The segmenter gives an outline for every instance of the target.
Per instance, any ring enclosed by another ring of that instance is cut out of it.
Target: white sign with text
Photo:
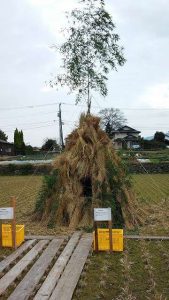
[[[94,221],[110,221],[112,220],[111,213],[111,208],[94,208]]]
[[[0,220],[9,220],[14,218],[14,212],[13,207],[7,207],[5,208],[0,208]]]

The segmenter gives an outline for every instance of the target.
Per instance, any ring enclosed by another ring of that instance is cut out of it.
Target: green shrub
[[[54,170],[51,175],[48,175],[44,176],[43,181],[43,182],[42,186],[38,195],[38,197],[35,208],[35,212],[39,213],[41,216],[44,211],[45,203],[46,203],[53,193],[55,186],[56,183],[58,178],[58,171],[56,170]],[[54,210],[56,213],[57,206],[56,208],[54,204],[52,207],[53,209],[52,214]]]

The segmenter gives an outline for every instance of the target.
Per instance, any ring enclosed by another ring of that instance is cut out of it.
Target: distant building
[[[33,152],[40,152],[41,150],[41,148],[39,147],[33,147]]]
[[[12,143],[6,142],[8,141],[0,140],[0,156],[6,155],[7,156],[13,156],[14,154],[14,144]]]
[[[165,134],[165,140],[166,144],[169,144],[169,132]]]
[[[140,132],[140,131],[134,129],[126,125],[122,127],[117,130],[112,131],[112,137],[113,145],[115,149],[136,149],[140,147],[138,141],[139,136]]]

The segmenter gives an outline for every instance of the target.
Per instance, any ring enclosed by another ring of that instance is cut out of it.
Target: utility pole
[[[63,150],[64,146],[63,137],[63,130],[62,126],[63,124],[62,119],[61,104],[60,102],[59,107],[58,117],[59,119],[59,142],[61,150]]]

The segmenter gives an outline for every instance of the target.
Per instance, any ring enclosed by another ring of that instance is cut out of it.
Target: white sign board
[[[14,218],[14,214],[13,207],[9,207],[5,208],[0,208],[0,220],[6,220],[4,219],[9,220]]]
[[[94,208],[94,221],[110,221],[112,220],[111,213],[111,208]]]

